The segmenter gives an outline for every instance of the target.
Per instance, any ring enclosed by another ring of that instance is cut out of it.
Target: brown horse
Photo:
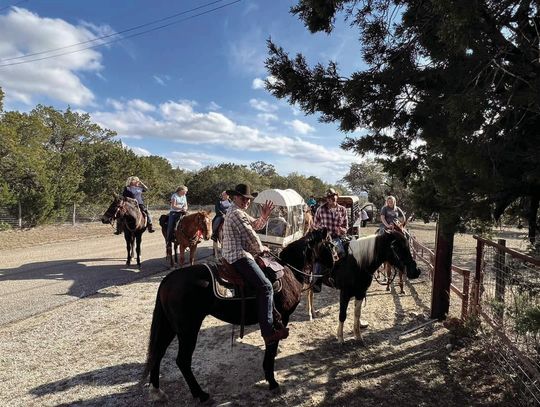
[[[166,247],[166,255],[171,267],[175,265],[182,266],[185,260],[185,249],[189,247],[190,253],[190,265],[194,264],[197,245],[203,240],[209,240],[212,232],[211,224],[210,213],[206,211],[200,211],[195,213],[182,217],[174,231],[174,258],[172,255],[172,246],[169,242]],[[162,228],[162,234],[167,242],[167,231],[168,215],[161,215],[159,222]],[[180,261],[178,261],[178,246],[180,251]]]
[[[124,222],[124,237],[126,242],[127,256],[126,265],[130,265],[134,254],[134,248],[137,255],[137,265],[140,269],[141,264],[140,259],[142,235],[146,229],[146,218],[141,211],[137,201],[132,198],[115,195],[113,201],[101,219],[103,223],[108,223],[112,224],[113,221]]]

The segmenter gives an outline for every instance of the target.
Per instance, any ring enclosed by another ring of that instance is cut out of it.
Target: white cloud
[[[165,83],[171,80],[170,76],[166,75],[153,75],[153,78],[159,85],[164,86],[167,84]]]
[[[308,124],[297,119],[292,120],[294,121],[288,121],[284,123],[288,125],[296,132],[305,135],[307,134],[315,131],[315,128]]]
[[[152,105],[146,102],[139,99],[133,99],[128,102],[127,106],[136,110],[139,110],[143,112],[149,112],[154,111],[156,110],[155,106]]]
[[[102,126],[116,131],[121,138],[130,138],[141,137],[149,139],[155,138],[185,144],[199,145],[203,139],[206,146],[224,146],[231,150],[241,151],[264,152],[302,161],[310,165],[321,165],[325,166],[330,162],[337,162],[342,163],[347,155],[341,150],[337,148],[330,149],[318,144],[278,134],[267,134],[256,128],[238,124],[221,113],[214,112],[202,113],[195,111],[196,102],[184,101],[168,101],[161,104],[153,111],[139,108],[145,104],[129,102],[123,103],[115,101],[115,110],[108,112],[97,112],[91,113],[92,119]]]
[[[170,162],[173,167],[178,167],[189,170],[194,171],[198,170],[206,166],[213,165],[220,163],[229,162],[233,161],[230,157],[208,154],[197,152],[184,152],[173,151],[164,157]],[[234,159],[234,163],[247,165],[252,161],[247,161]]]
[[[137,155],[140,156],[147,157],[152,155],[149,151],[143,148],[139,147],[127,146],[129,148]]]
[[[258,45],[264,44],[264,38],[259,30],[254,32],[246,33],[244,38],[234,43],[229,44],[229,50],[226,55],[229,59],[229,64],[231,65],[231,69],[257,75],[261,75],[266,72],[264,64],[267,57],[265,52],[266,48]]]
[[[220,110],[222,107],[215,102],[213,101],[211,101],[208,106],[208,109],[211,110]]]
[[[250,99],[249,104],[255,109],[264,112],[269,113],[274,112],[278,110],[278,106],[274,104],[272,104],[263,100],[252,98],[254,99]]]
[[[254,78],[252,82],[252,88],[255,89],[263,89],[265,88],[265,84],[264,80],[259,78]]]
[[[50,53],[42,54],[26,58],[23,60],[43,58],[52,55],[58,56],[23,64],[17,64],[24,59],[12,59],[20,56],[68,46],[77,43],[94,40],[101,34],[114,32],[107,26],[97,26],[84,22],[79,25],[73,25],[61,19],[44,18],[25,9],[14,7],[6,14],[0,16],[0,65],[10,65],[0,67],[0,82],[6,94],[6,98],[31,104],[36,96],[43,96],[77,106],[91,105],[96,97],[79,79],[78,74],[85,72],[98,73],[102,68],[102,54],[94,49],[89,49],[65,55],[58,55],[78,48],[70,47]]]
[[[274,114],[270,113],[260,113],[256,116],[260,119],[265,122],[276,121],[278,120],[278,116]]]

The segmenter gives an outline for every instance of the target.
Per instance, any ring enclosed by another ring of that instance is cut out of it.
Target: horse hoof
[[[207,393],[203,391],[198,395],[193,397],[195,398],[198,398],[201,403],[205,404],[209,404],[213,403],[213,401],[210,397],[209,393]]]
[[[281,393],[281,388],[278,383],[274,380],[269,383],[269,390],[274,393]]]
[[[150,399],[153,402],[161,402],[168,401],[169,398],[168,398],[167,394],[160,389],[156,388],[151,385],[150,385],[149,389],[149,393]]]

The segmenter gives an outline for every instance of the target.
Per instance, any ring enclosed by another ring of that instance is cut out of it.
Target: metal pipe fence
[[[507,378],[516,394],[516,404],[526,406],[540,404],[540,260],[507,248],[503,239],[496,243],[475,235],[477,241],[477,264],[473,287],[474,312],[487,323],[483,333],[484,338],[492,350],[492,354],[501,375]]]

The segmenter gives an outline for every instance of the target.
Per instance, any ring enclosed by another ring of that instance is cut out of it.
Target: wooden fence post
[[[76,204],[74,201],[73,205],[72,220],[72,226],[75,226],[76,222]]]
[[[494,262],[496,281],[495,292],[495,299],[497,303],[495,315],[496,322],[502,326],[504,314],[505,294],[506,279],[505,270],[505,253],[503,249],[497,248],[495,257]],[[506,241],[503,239],[499,239],[498,242],[499,245],[506,247]]]
[[[18,200],[18,225],[19,229],[22,229],[22,209],[21,202],[22,201]]]
[[[475,316],[478,315],[480,306],[480,294],[481,280],[483,257],[483,248],[484,244],[481,240],[477,239],[476,256],[476,263],[475,274],[471,291],[471,295],[470,314]]]

